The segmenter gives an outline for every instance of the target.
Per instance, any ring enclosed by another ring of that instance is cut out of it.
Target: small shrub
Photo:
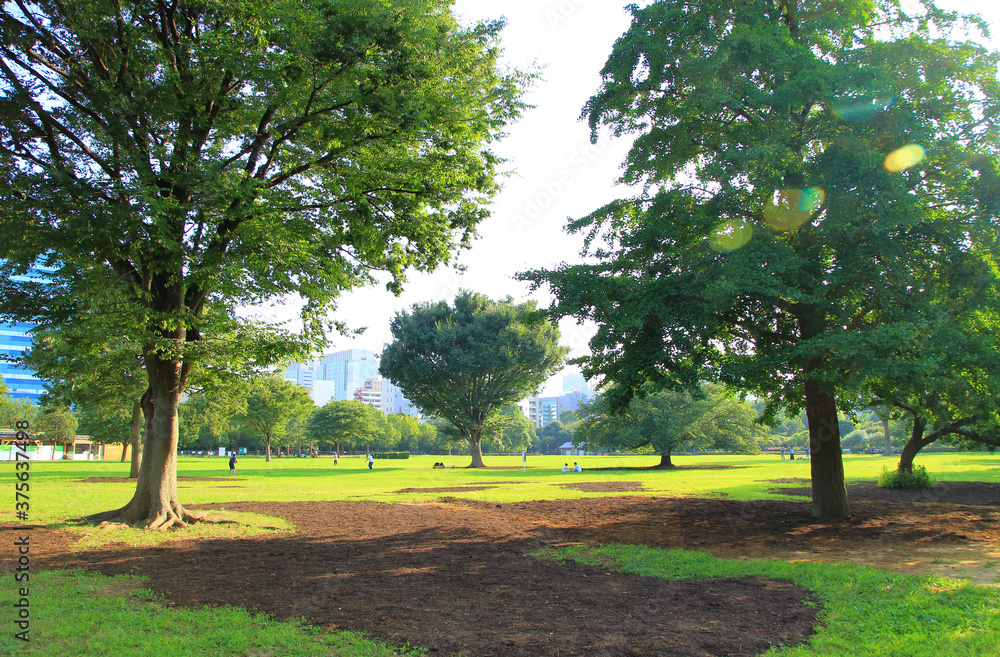
[[[884,488],[913,490],[915,489],[928,489],[934,486],[935,482],[927,472],[925,466],[914,466],[912,473],[906,471],[901,469],[891,470],[884,469],[878,479],[877,486]]]

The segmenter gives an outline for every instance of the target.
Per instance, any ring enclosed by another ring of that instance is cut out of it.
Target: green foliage
[[[642,7],[631,5],[632,25],[617,42],[601,73],[603,85],[584,107],[595,139],[603,128],[615,135],[636,135],[620,179],[640,191],[569,223],[568,230],[585,235],[587,263],[524,273],[523,278],[550,288],[557,300],[551,313],[598,323],[582,373],[614,384],[608,402],[621,409],[643,386],[691,390],[702,380],[717,380],[765,399],[764,417],[810,408],[816,515],[848,516],[836,412],[864,406],[871,379],[905,362],[920,368],[916,336],[948,316],[948,309],[983,304],[997,308],[997,263],[1000,258],[1000,83],[995,75],[1000,57],[972,42],[953,39],[974,22],[923,3],[913,16],[890,0],[847,0],[834,11],[797,11],[797,3],[661,0]]]
[[[17,421],[22,420],[33,422],[37,415],[39,410],[37,406],[23,398],[13,399],[9,396],[9,390],[5,383],[0,378],[0,429],[14,429]]]
[[[260,436],[269,457],[273,439],[286,436],[288,423],[294,420],[303,418],[313,410],[314,406],[308,390],[278,375],[271,375],[253,381],[249,387],[246,399],[246,410],[238,419]]]
[[[1000,445],[1000,346],[996,339],[996,328],[1000,319],[1000,304],[995,290],[988,287],[959,297],[951,297],[942,290],[935,295],[930,319],[914,319],[911,331],[901,337],[896,347],[904,356],[890,368],[874,373],[868,381],[871,403],[885,409],[884,414],[895,419],[904,418],[911,434],[899,466],[908,470],[915,453],[935,442],[969,448]],[[927,285],[940,284],[944,281],[932,281]]]
[[[558,345],[559,330],[537,311],[534,301],[515,305],[510,298],[496,302],[473,292],[461,292],[451,307],[446,301],[414,305],[410,311],[397,314],[390,325],[394,341],[384,349],[380,361],[380,373],[398,385],[410,400],[425,413],[446,419],[460,436],[469,442],[473,465],[482,467],[480,440],[495,413],[538,389],[547,378],[558,371],[568,350]]]
[[[78,425],[77,430],[79,434],[91,436],[96,442],[129,444],[131,436],[131,417],[126,417],[120,412],[106,414],[102,408],[88,404],[80,404],[77,408]]]
[[[537,450],[541,453],[548,454],[555,453],[558,448],[565,443],[574,441],[574,433],[567,428],[561,421],[556,420],[547,424],[536,432],[538,437],[536,444]]]
[[[42,401],[72,405],[79,410],[89,429],[82,432],[108,442],[127,443],[130,438],[134,407],[148,387],[148,379],[143,370],[141,344],[126,332],[116,317],[115,307],[124,300],[113,295],[112,290],[103,289],[98,298],[91,300],[74,316],[58,327],[37,330],[33,333],[31,349],[23,356],[22,362],[46,381],[46,391]]]
[[[513,403],[500,409],[487,423],[484,429],[483,440],[500,451],[520,451],[528,448],[536,438],[535,428]]]
[[[928,489],[934,486],[935,482],[928,473],[924,465],[913,466],[913,471],[911,472],[899,468],[892,470],[885,468],[879,476],[877,482],[879,487],[895,489],[906,489],[910,490],[921,489]]]
[[[78,426],[78,420],[69,409],[61,407],[44,408],[33,422],[32,429],[34,433],[41,434],[46,441],[53,441],[57,443],[68,443],[74,440]]]
[[[559,421],[564,425],[569,425],[580,420],[581,419],[579,415],[576,411],[570,409],[562,412],[559,416]]]
[[[729,397],[720,386],[705,385],[698,397],[690,394],[663,391],[641,398],[633,399],[625,413],[616,413],[601,396],[582,408],[584,418],[574,434],[574,443],[585,447],[630,451],[649,449],[663,456],[667,464],[671,452],[689,446],[704,450],[712,448],[747,454],[760,452],[756,437],[761,432],[756,423],[758,413],[749,405]]]
[[[333,400],[316,410],[309,416],[305,427],[306,435],[312,440],[345,447],[349,449],[359,449],[369,444],[390,425],[384,413],[358,400]]]
[[[394,413],[386,417],[398,435],[397,448],[402,451],[430,453],[447,449],[447,441],[443,436],[438,438],[435,426],[426,422],[422,423],[414,416],[403,413]]]
[[[526,76],[498,72],[497,22],[461,28],[444,2],[390,6],[376,0],[332,0],[314,5],[253,1],[224,9],[186,3],[179,8],[188,31],[160,37],[168,8],[139,0],[123,4],[130,21],[106,22],[102,3],[91,0],[70,7],[49,3],[33,6],[32,18],[4,9],[12,39],[3,76],[4,209],[0,226],[11,249],[5,274],[43,258],[57,266],[54,287],[26,290],[52,301],[33,308],[44,322],[65,316],[73,287],[103,285],[122,290],[126,305],[116,318],[150,331],[143,339],[168,338],[178,325],[206,337],[235,322],[226,309],[295,292],[307,297],[305,330],[311,339],[339,292],[372,281],[371,267],[391,273],[390,288],[399,290],[406,268],[433,269],[471,235],[496,187],[493,179],[498,160],[485,147],[523,107],[518,98]],[[182,295],[151,301],[152,296],[181,285]],[[211,316],[202,312],[210,295],[222,311]],[[53,67],[41,67],[34,57],[37,50]],[[28,102],[44,87],[46,102]],[[255,345],[267,343],[267,335],[256,335]],[[195,361],[198,350],[183,355]]]
[[[410,459],[410,452],[374,452],[372,456],[376,459]]]
[[[306,356],[326,343],[330,329],[346,327],[328,319],[338,297],[347,290],[376,282],[375,271],[387,273],[387,288],[399,293],[409,271],[432,271],[468,244],[498,187],[495,178],[500,161],[489,146],[524,107],[520,97],[528,76],[500,70],[499,21],[461,27],[446,0],[404,3],[369,0],[178,2],[124,0],[111,9],[105,0],[3,4],[4,66],[0,68],[0,233],[5,259],[0,265],[0,312],[50,328],[64,327],[96,301],[122,333],[139,345],[154,404],[146,449],[161,456],[176,451],[175,417],[196,363],[225,364],[234,353],[259,371],[274,363]],[[299,333],[247,317],[236,309],[289,296],[304,298]],[[52,266],[51,283],[26,284],[15,279],[35,265]],[[173,477],[169,459],[156,458],[167,466],[147,475],[161,481]],[[156,483],[136,486],[145,495],[176,488]]]

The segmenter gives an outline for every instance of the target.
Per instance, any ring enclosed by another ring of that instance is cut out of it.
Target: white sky
[[[590,145],[588,126],[578,119],[584,102],[598,89],[600,72],[616,38],[626,30],[630,22],[623,0],[455,0],[455,11],[464,22],[504,16],[508,24],[502,35],[506,63],[517,68],[540,70],[541,76],[525,99],[532,105],[498,145],[497,153],[507,159],[505,170],[511,172],[492,207],[492,216],[479,227],[480,239],[457,259],[467,269],[462,275],[447,267],[431,274],[414,274],[398,299],[379,286],[357,291],[343,297],[335,317],[353,328],[368,327],[362,336],[350,339],[335,335],[327,351],[351,348],[380,349],[391,340],[389,323],[395,313],[423,301],[452,300],[459,289],[469,289],[497,298],[509,295],[520,301],[529,298],[527,286],[512,277],[520,271],[576,260],[581,244],[580,239],[562,232],[567,218],[580,218],[625,192],[614,187],[629,142],[606,140]],[[982,15],[994,26],[993,47],[1000,43],[1000,2],[977,0],[939,0],[938,6]],[[571,357],[585,355],[591,331],[569,319],[561,321],[562,343],[571,348]],[[561,393],[561,374],[550,381],[543,394]],[[549,296],[541,291],[533,296],[547,307]],[[275,309],[277,315],[287,317],[289,309]]]

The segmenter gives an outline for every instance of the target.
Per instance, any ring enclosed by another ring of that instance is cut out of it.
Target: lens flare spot
[[[889,95],[876,95],[858,98],[847,98],[836,101],[831,106],[834,115],[843,120],[850,121],[861,121],[866,120],[888,110],[895,103],[896,97]]]
[[[822,206],[825,199],[825,191],[819,187],[811,187],[803,189],[786,189],[778,190],[768,202],[764,209],[764,218],[767,224],[776,230],[785,231],[795,230],[808,220],[813,213]]]
[[[887,170],[891,172],[899,172],[911,167],[919,163],[924,159],[926,152],[924,148],[917,144],[908,144],[888,154],[884,161],[884,165]]]
[[[734,251],[746,245],[752,237],[753,233],[752,226],[747,222],[734,220],[722,223],[713,230],[711,236],[711,241],[714,248],[724,251]]]
[[[798,209],[811,214],[821,207],[825,200],[825,190],[820,187],[806,187],[802,192],[798,207]]]

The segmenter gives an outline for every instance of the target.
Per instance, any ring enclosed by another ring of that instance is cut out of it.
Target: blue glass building
[[[18,322],[12,323],[0,323],[0,355],[4,360],[0,360],[0,376],[9,390],[9,395],[13,398],[26,398],[35,404],[44,390],[43,382],[36,377],[33,371],[5,360],[18,357],[31,346],[31,338],[29,332],[35,325]]]
[[[35,328],[34,324],[19,322],[5,322],[0,319],[0,377],[9,390],[9,396],[16,399],[21,398],[37,403],[41,394],[45,391],[44,382],[36,377],[32,370],[12,363],[7,359],[20,357],[24,352],[30,349],[32,342],[30,331]],[[18,276],[12,277],[14,281],[45,280],[45,274],[55,272],[51,269],[39,268],[30,272],[28,276]]]

